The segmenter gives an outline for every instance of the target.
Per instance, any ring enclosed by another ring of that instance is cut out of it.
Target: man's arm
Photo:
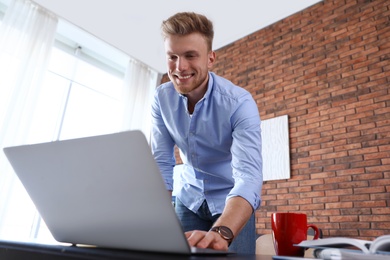
[[[152,119],[151,138],[151,148],[152,152],[160,171],[165,183],[167,190],[173,191],[173,168],[176,163],[176,160],[174,156],[174,142],[170,135],[168,130],[164,122],[160,106],[159,97],[158,93],[161,88],[161,86],[156,90],[152,104],[152,110],[151,115]]]
[[[253,212],[253,208],[246,200],[241,197],[231,197],[227,202],[223,212],[213,226],[225,226],[229,227],[232,231],[234,236],[237,236],[242,229],[245,225]],[[196,230],[192,231],[186,232],[186,236],[188,241],[191,246],[195,246],[201,248],[211,248],[219,250],[228,250],[228,242],[224,239],[217,232],[211,231],[208,232]]]

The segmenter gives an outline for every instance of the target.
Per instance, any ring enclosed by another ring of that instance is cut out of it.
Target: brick
[[[380,207],[382,208],[372,208],[372,213],[376,215],[390,215],[390,208],[388,207],[384,208]]]
[[[353,149],[349,150],[348,154],[351,156],[358,155],[364,154],[362,155],[376,153],[378,152],[378,148],[376,147],[365,147],[367,148]]]
[[[305,205],[313,203],[311,202],[313,201],[309,198],[305,199],[299,198],[301,199],[293,199],[289,200],[289,204],[294,205]]]
[[[329,153],[323,154],[321,155],[321,159],[323,160],[327,160],[336,158],[345,157],[349,154],[348,153],[344,148],[343,151],[341,151],[337,152],[337,151]],[[338,148],[339,147],[334,147],[334,146],[333,145],[334,149]],[[332,147],[332,145],[328,145],[331,147]],[[344,142],[344,140],[341,141]],[[340,141],[339,139],[338,141]],[[326,147],[328,147],[327,145]],[[333,159],[332,161],[334,161]]]
[[[306,175],[320,173],[322,172],[322,168],[320,167],[311,167],[313,168],[302,169],[298,170],[298,174],[301,175]]]
[[[333,140],[337,140],[344,139],[348,140],[350,138],[358,136],[361,136],[360,132],[356,131],[356,132],[347,133],[345,128],[341,128],[331,131],[323,132],[321,133],[321,137],[330,136],[334,137],[333,138]]]
[[[300,206],[300,210],[305,211],[305,210],[307,211],[311,211],[320,210],[324,209],[324,204],[320,203],[314,204],[316,203],[309,203],[311,204],[303,205]]]
[[[284,200],[295,199],[299,198],[299,194],[297,193],[287,193],[285,194],[278,194],[276,198],[278,200]]]
[[[323,230],[324,237],[329,236],[329,230],[333,230],[337,229],[336,230],[340,228],[340,224],[338,223],[329,223],[329,220],[327,220],[327,223],[313,222],[317,224],[317,226]],[[311,223],[313,223],[312,221]]]
[[[351,202],[335,202],[333,203],[327,203],[325,206],[326,209],[336,209],[351,208],[353,207],[353,203]]]
[[[372,111],[366,111],[362,113],[353,114],[349,115],[347,115],[345,119],[348,121],[350,120],[366,118],[374,115],[374,111],[370,110]]]
[[[345,164],[337,164],[329,165],[324,167],[324,172],[333,172],[342,170],[350,168],[349,166],[344,163]]]
[[[282,206],[277,206],[277,211],[288,211],[286,212],[293,211],[299,211],[299,206],[297,205],[280,205]]]
[[[383,158],[382,157],[381,162],[384,166],[385,164],[390,165],[390,158]],[[378,162],[375,164],[380,164]],[[374,161],[373,159],[372,161]]]
[[[329,224],[329,217],[327,216],[323,216],[315,215],[309,218],[311,219],[308,219],[309,223],[321,223],[321,225],[327,225],[328,222]],[[327,224],[324,224],[325,223]]]
[[[352,195],[350,195],[340,196],[340,201],[345,202],[349,202],[362,201],[366,201],[370,200],[370,195],[368,194],[362,194],[358,195],[354,194]]]
[[[382,186],[379,186],[375,187],[355,187],[354,190],[354,194],[361,194],[370,193],[368,194],[376,193],[380,193],[385,192],[385,188]]]
[[[355,215],[346,215],[342,216],[330,216],[329,219],[331,222],[340,222],[338,223],[347,222],[357,222],[359,217]]]
[[[319,149],[313,150],[308,153],[311,155],[317,155],[326,154],[330,152],[333,152],[333,148],[322,148],[324,149]]]
[[[369,185],[375,187],[383,187],[385,191],[386,189],[386,187],[390,185],[390,179],[384,178],[383,179],[379,179],[371,180],[369,181]]]
[[[308,141],[308,144],[321,144],[329,142],[333,140],[334,139],[330,136],[326,136],[322,137],[313,139],[306,140]],[[319,131],[322,133],[322,131],[329,131],[331,128],[331,126],[327,126],[329,127],[319,127],[318,130]],[[321,148],[326,148],[326,146],[321,146]],[[313,132],[309,133],[312,134],[312,133]]]
[[[382,111],[377,111],[379,110],[375,111],[375,116],[374,114],[370,116],[360,118],[362,123],[367,123],[374,122],[376,125],[378,127],[390,125],[390,116],[390,111],[385,111],[383,113],[379,113]]]
[[[341,174],[337,173],[335,177],[331,177],[325,180],[325,183],[334,183],[347,182],[351,181],[351,177],[350,174]]]
[[[345,151],[345,155],[344,153],[343,156],[346,156],[348,152],[346,151],[362,148],[361,143],[354,143],[346,144],[346,140],[339,140],[335,141],[330,145],[335,146],[335,151]]]
[[[334,209],[329,209],[319,210],[315,212],[316,215],[321,216],[331,216],[340,215],[340,209],[332,208]]]
[[[320,179],[330,178],[335,176],[335,173],[333,172],[319,172],[321,173],[317,173],[311,174],[311,178],[313,179],[322,178]]]
[[[366,236],[366,240],[370,240],[369,237],[371,237],[371,241],[374,238],[376,238],[383,235],[387,235],[388,234],[388,230],[376,230],[370,229],[366,230],[362,229],[364,230],[359,230],[359,235],[362,236],[362,239],[365,239]]]
[[[353,207],[355,208],[348,208],[340,209],[340,214],[343,215],[370,215],[371,213],[371,209],[369,208],[357,208]]]
[[[374,166],[380,164],[380,160],[379,159],[377,160],[363,160],[365,161],[351,163],[351,168],[361,168],[370,166]]]
[[[381,173],[366,173],[362,174],[356,175],[352,177],[353,181],[369,180],[382,179],[383,179],[383,174]]]
[[[335,163],[349,163],[358,161],[362,161],[363,160],[363,156],[361,155],[355,155],[353,156],[347,156],[339,158],[335,158]]]
[[[269,190],[268,189],[267,194],[283,194],[288,192],[288,189],[287,188],[283,188],[285,189]]]
[[[266,204],[268,206],[273,206],[275,207],[281,205],[286,205],[288,202],[288,200],[283,200],[277,199],[279,200],[275,200],[267,201]]]
[[[390,151],[380,152],[382,147],[383,150],[383,146],[379,146],[378,148],[379,152],[367,154],[364,155],[364,159],[366,160],[379,159],[385,159],[383,160],[390,158]],[[379,163],[378,164],[379,166]]]
[[[354,202],[354,207],[386,207],[386,201],[376,200],[378,201],[367,201],[361,202],[363,201],[358,201]],[[373,217],[379,217],[377,216],[370,216]]]
[[[378,222],[370,223],[371,229],[376,230],[376,232],[382,232],[383,235],[388,235],[388,231],[390,228],[390,222],[388,221],[386,222]]]
[[[353,182],[346,182],[340,183],[338,184],[339,188],[344,189],[351,188],[355,188],[354,191],[354,193],[358,193],[356,192],[356,188],[363,187],[368,187],[369,183],[368,181],[361,181],[359,182],[355,181]]]
[[[324,183],[324,181],[320,179],[310,180],[312,179],[308,180],[300,181],[299,184],[301,186],[314,186],[323,185]]]
[[[269,190],[272,190],[276,188],[276,183],[272,182],[273,183],[269,182],[267,182],[263,184],[263,191],[265,192]]]
[[[363,215],[359,216],[360,221],[365,222],[390,222],[390,215]]]
[[[383,108],[385,106],[384,103],[380,102],[381,103],[374,103],[370,105],[365,106],[357,107],[356,108],[357,113],[362,113],[366,111],[374,111],[375,114],[375,110]]]
[[[390,151],[390,144],[386,145],[384,145],[379,147],[379,150],[380,152],[385,151]]]
[[[291,161],[295,161],[295,163],[290,167],[291,171],[302,169],[306,169],[308,167],[308,163],[304,162],[300,163],[298,160],[303,157],[307,157],[308,153],[307,152],[303,152],[299,153],[297,152],[291,151],[290,159]]]
[[[297,150],[299,154],[300,153],[308,152],[321,149],[320,144],[315,144],[317,145],[307,145],[303,147],[299,147]],[[310,154],[309,152],[308,154]]]
[[[370,223],[353,222],[349,222],[347,223],[340,223],[340,229],[353,229],[357,230],[368,229],[370,228]]]
[[[349,237],[358,238],[359,233],[358,230],[354,229],[338,229],[336,230],[330,230],[329,233],[330,237]]]
[[[389,170],[389,166],[387,165],[380,165],[379,166],[375,166],[367,167],[366,170],[368,173],[382,172],[387,171]]]
[[[358,132],[354,132],[354,133],[358,133],[357,135],[353,136],[352,135],[347,138],[347,143],[361,143],[363,148],[364,147],[373,146],[367,144],[371,141],[373,141],[377,142],[375,134],[366,134],[362,135]]]
[[[328,196],[326,197],[321,197],[313,198],[313,204],[320,203],[324,204],[325,206],[325,203],[330,204],[328,203],[337,202],[339,201],[339,197],[337,196]],[[352,206],[352,203],[351,204]]]
[[[329,184],[320,185],[316,185],[312,186],[313,191],[319,191],[319,190],[323,191],[327,190],[336,189],[338,188],[338,184],[334,183],[329,183],[331,184],[327,183]],[[325,201],[329,201],[327,200],[322,200]],[[315,180],[317,180],[316,178]]]
[[[355,167],[351,168],[351,167],[347,169],[342,169],[337,171],[337,176],[345,176],[347,175],[352,177],[352,179],[356,181],[354,178],[355,175],[360,175],[365,173],[365,168],[363,167]],[[360,163],[362,162],[360,161],[358,161],[357,164]],[[352,164],[350,165],[355,164],[357,163],[350,163]]]

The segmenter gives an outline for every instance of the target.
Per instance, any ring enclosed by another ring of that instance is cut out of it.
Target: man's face
[[[215,53],[208,50],[206,40],[198,33],[194,33],[184,36],[170,36],[165,39],[165,47],[167,59],[168,71],[168,75],[175,87],[176,91],[182,94],[188,94],[192,91],[200,87],[204,87],[208,80],[208,72],[211,68],[215,59]]]

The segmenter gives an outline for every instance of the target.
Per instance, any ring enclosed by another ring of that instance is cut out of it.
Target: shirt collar
[[[215,75],[211,72],[208,72],[209,75],[207,76],[209,76],[208,85],[206,92],[203,98],[203,99],[207,99],[210,95],[211,92],[214,85],[214,79],[213,75]]]

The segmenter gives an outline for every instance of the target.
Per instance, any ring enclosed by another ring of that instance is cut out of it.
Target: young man
[[[223,250],[230,250],[240,253],[255,254],[255,224],[254,213],[261,203],[262,171],[261,138],[260,119],[257,106],[250,93],[227,80],[209,71],[215,60],[215,54],[212,50],[213,32],[212,22],[202,15],[191,13],[178,13],[162,23],[162,31],[167,59],[168,75],[171,81],[160,86],[156,91],[152,108],[153,127],[152,132],[152,151],[165,181],[168,190],[173,191],[173,168],[175,164],[174,145],[178,146],[184,166],[180,176],[180,188],[176,193],[176,212],[184,228],[189,244],[193,246]]]

